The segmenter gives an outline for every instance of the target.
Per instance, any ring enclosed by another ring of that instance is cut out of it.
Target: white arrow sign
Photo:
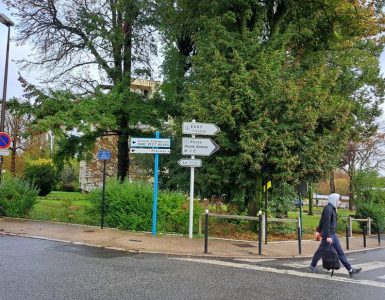
[[[178,164],[183,167],[190,167],[194,168],[197,167],[201,167],[202,165],[202,160],[200,159],[180,159],[179,161],[178,159]]]
[[[214,142],[210,139],[206,138],[184,138],[186,137],[182,138],[182,155],[201,156],[209,156],[215,152],[219,149],[219,146]]]
[[[220,131],[219,127],[212,123],[208,123],[190,122],[183,122],[182,126],[182,130],[183,134],[200,135],[214,135],[218,132]]]
[[[130,153],[147,154],[170,154],[170,149],[164,148],[130,148]]]
[[[153,138],[131,138],[131,147],[152,147],[169,148],[170,146],[170,139],[160,138],[159,139]]]

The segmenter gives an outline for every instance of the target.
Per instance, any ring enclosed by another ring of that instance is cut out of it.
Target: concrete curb
[[[0,233],[1,235],[21,237],[34,239],[38,239],[56,242],[66,243],[75,245],[79,245],[91,247],[107,249],[115,251],[122,251],[130,253],[143,254],[162,255],[166,255],[184,257],[199,257],[231,259],[235,259],[250,258],[250,255],[246,256],[235,256],[207,254],[201,253],[203,254],[192,253],[166,252],[154,251],[146,250],[128,249],[116,247],[98,245],[76,241],[56,239],[54,238],[49,238],[41,236],[36,236],[20,234],[8,233]],[[262,254],[261,256],[254,256],[253,259],[267,259],[265,258],[274,259],[307,259],[312,258],[313,255],[299,255],[277,256],[267,256]],[[369,248],[353,250],[345,251],[346,254],[353,253],[358,253],[367,251],[371,251],[380,249],[385,248],[385,246],[380,246],[376,248]]]

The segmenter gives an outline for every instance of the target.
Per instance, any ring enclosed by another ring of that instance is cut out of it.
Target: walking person
[[[312,259],[309,269],[311,272],[316,273],[317,271],[316,267],[318,262],[322,257],[322,255],[332,244],[336,250],[340,260],[349,273],[350,277],[352,277],[356,274],[360,273],[361,268],[352,268],[352,267],[345,255],[340,244],[338,237],[336,234],[337,224],[337,207],[339,204],[341,196],[337,193],[333,193],[328,196],[328,203],[323,209],[319,225],[317,228],[317,232],[321,234],[322,238],[321,242]]]

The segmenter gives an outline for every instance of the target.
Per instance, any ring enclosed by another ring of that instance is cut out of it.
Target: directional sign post
[[[188,155],[205,156],[209,156],[211,155],[219,149],[219,147],[215,142],[208,138],[182,138],[182,155]]]
[[[101,229],[103,229],[104,224],[105,204],[105,190],[106,170],[106,161],[111,159],[111,152],[107,150],[99,150],[98,153],[98,159],[103,161],[103,176],[102,191],[102,195],[101,214]]]
[[[147,154],[170,154],[170,149],[168,148],[130,148],[130,153]]]
[[[209,123],[199,123],[194,120],[191,122],[183,122],[182,126],[182,130],[183,134],[191,134],[191,138],[183,137],[182,140],[182,155],[189,155],[192,157],[189,159],[180,159],[178,162],[179,165],[185,167],[190,167],[190,193],[189,216],[189,238],[192,239],[193,227],[193,211],[194,191],[194,187],[195,167],[201,167],[202,163],[201,159],[195,159],[195,156],[210,156],[220,148],[215,142],[208,138],[195,138],[195,135],[214,135],[221,130],[215,124]]]
[[[156,235],[157,213],[157,200],[158,192],[159,154],[170,154],[170,139],[160,138],[159,131],[156,131],[155,138],[140,138],[135,137],[131,138],[131,142],[130,153],[139,154],[154,154],[154,177],[153,200],[152,223],[152,233],[154,237]]]
[[[183,134],[200,135],[214,135],[220,131],[219,127],[212,123],[208,123],[188,122],[183,122],[182,126],[182,130]]]
[[[131,138],[131,147],[150,147],[148,148],[155,147],[166,148],[170,148],[170,139],[160,138],[159,139],[153,138]]]
[[[194,168],[203,166],[202,165],[202,160],[200,159],[180,159],[179,161],[178,159],[178,164],[183,167],[189,167]]]

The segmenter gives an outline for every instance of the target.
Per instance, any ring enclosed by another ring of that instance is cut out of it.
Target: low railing
[[[366,222],[367,234],[369,237],[371,234],[371,227],[372,219],[369,217],[365,219],[357,219],[349,216],[348,219],[348,225],[349,233],[349,237],[352,237],[352,223],[353,221],[358,222]]]
[[[298,242],[299,254],[301,254],[301,237],[300,218],[293,219],[269,218],[265,219],[264,215],[260,213],[258,217],[247,216],[233,215],[229,215],[210,213],[206,210],[205,214],[202,214],[199,219],[198,233],[202,235],[202,218],[205,217],[205,236],[204,253],[208,253],[208,221],[209,217],[213,217],[225,219],[233,219],[255,221],[259,221],[258,243],[259,245],[259,255],[263,254],[262,253],[262,243],[264,240],[267,244],[267,240],[264,238],[267,237],[267,227],[265,223],[267,219],[267,223],[271,222],[280,223],[296,223],[297,227],[297,234]],[[263,235],[263,231],[265,234]]]

